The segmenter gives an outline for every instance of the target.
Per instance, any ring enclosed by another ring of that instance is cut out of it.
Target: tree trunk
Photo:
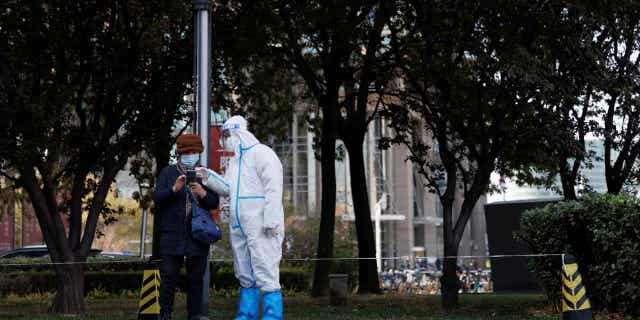
[[[605,174],[607,190],[607,193],[615,195],[619,194],[622,190],[624,182],[620,175],[621,175],[620,171],[616,169],[616,167],[609,164],[605,162]]]
[[[317,258],[324,259],[332,258],[333,254],[333,242],[335,226],[336,181],[335,174],[335,137],[328,127],[323,124],[321,154],[321,174],[322,184],[321,217],[319,235],[317,246]],[[311,294],[315,297],[324,296],[328,295],[329,273],[332,265],[330,260],[317,260],[315,266],[313,282]]]
[[[612,151],[614,150],[614,136],[616,128],[614,120],[616,102],[618,98],[618,94],[612,93],[608,103],[607,112],[604,119],[604,152],[605,174],[607,189],[607,193],[612,194],[618,194],[622,187],[622,183],[619,183],[618,171],[611,164]]]
[[[577,195],[575,191],[575,187],[572,181],[566,180],[568,179],[562,176],[561,175],[561,179],[563,195],[564,200],[575,200],[577,199]]]
[[[50,310],[55,313],[66,314],[79,314],[84,313],[84,266],[80,264],[71,264],[67,265],[59,265],[55,267],[56,279],[56,294],[53,303]]]
[[[459,280],[456,273],[457,269],[457,265],[458,243],[457,244],[453,224],[453,199],[442,199],[444,225],[443,236],[444,251],[443,272],[440,279],[441,285],[441,292],[442,306],[445,311],[453,309],[458,306],[458,291],[460,287]],[[448,181],[448,185],[452,183],[452,181]]]
[[[359,141],[352,141],[345,144],[348,150],[351,179],[351,185],[352,197],[354,206],[358,248],[358,258],[368,258],[370,259],[359,260],[359,283],[358,293],[380,293],[380,288],[376,262],[375,257],[375,240],[371,218],[371,211],[367,191],[367,182],[362,149],[363,140]]]
[[[624,184],[621,178],[612,175],[611,177],[607,177],[607,193],[615,195],[619,194],[622,190]]]
[[[445,311],[453,309],[458,306],[458,292],[460,288],[460,282],[457,275],[457,263],[458,247],[453,238],[453,234],[444,233],[444,252],[445,258],[443,264],[443,273],[440,280],[441,284],[442,306]]]
[[[576,200],[577,196],[575,192],[575,186],[576,180],[575,182],[576,177],[571,175],[569,171],[568,163],[566,158],[562,158],[559,164],[560,177],[562,188],[563,196],[565,200]]]

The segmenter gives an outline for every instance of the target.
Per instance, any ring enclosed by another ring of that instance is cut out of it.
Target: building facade
[[[391,134],[382,119],[375,119],[370,125],[363,149],[365,160],[369,198],[378,244],[379,257],[398,257],[398,259],[384,259],[381,267],[385,268],[397,266],[414,257],[443,257],[443,244],[442,207],[436,194],[430,192],[424,184],[420,175],[408,159],[409,153],[405,146],[395,144],[386,150],[380,150],[379,145],[380,138]],[[319,215],[321,194],[321,178],[320,163],[314,158],[313,135],[300,115],[295,115],[289,130],[290,138],[273,146],[282,161],[285,174],[285,200],[299,216],[304,217]],[[337,154],[336,167],[336,214],[338,221],[354,222],[354,218],[348,161],[348,153],[339,141],[336,145]],[[484,196],[478,203],[465,232],[460,245],[459,254],[481,256],[487,253],[485,218],[483,211],[486,200]],[[458,208],[462,203],[455,203]]]
[[[2,188],[0,191],[0,252],[8,251],[15,247],[15,193],[12,188]]]
[[[576,194],[580,195],[587,191],[599,193],[607,193],[604,157],[604,141],[600,139],[592,138],[586,140],[587,150],[593,154],[589,166],[583,164],[580,170],[581,177],[576,187]],[[487,197],[489,203],[504,201],[533,200],[546,200],[557,199],[562,195],[554,189],[562,190],[560,179],[556,178],[553,189],[532,185],[519,185],[514,181],[508,178],[504,178],[503,192],[489,194]],[[496,172],[491,176],[492,184],[499,185],[500,177]],[[637,186],[627,184],[625,188],[635,194],[637,194]],[[611,157],[614,159],[618,156],[618,152],[614,150]]]

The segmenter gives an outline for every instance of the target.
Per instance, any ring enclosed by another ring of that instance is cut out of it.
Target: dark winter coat
[[[163,169],[157,179],[157,183],[153,195],[153,199],[155,207],[155,213],[160,215],[160,251],[161,255],[193,256],[207,256],[209,249],[209,245],[198,241],[193,238],[190,233],[190,227],[191,221],[186,218],[186,201],[188,201],[188,187],[186,183],[182,190],[174,193],[172,188],[176,180],[181,174],[176,165],[170,165]],[[217,208],[219,203],[219,197],[215,192],[203,186],[207,192],[206,196],[199,200],[199,206],[206,210],[213,210]]]

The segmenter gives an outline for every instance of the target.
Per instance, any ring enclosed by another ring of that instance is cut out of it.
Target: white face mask
[[[180,160],[181,164],[185,166],[187,168],[194,168],[199,159],[199,155],[197,154],[185,154],[180,156]]]
[[[236,152],[238,149],[240,144],[240,140],[237,136],[233,135],[225,137],[224,137],[222,142],[223,148],[225,151]]]

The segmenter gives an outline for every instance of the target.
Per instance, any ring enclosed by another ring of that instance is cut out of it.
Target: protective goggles
[[[219,139],[219,142],[220,146],[224,147],[225,142],[230,136],[230,131],[228,130],[223,129],[223,130]]]
[[[219,141],[220,146],[225,147],[225,143],[228,138],[230,138],[231,134],[230,131],[233,130],[237,130],[241,129],[240,124],[226,124],[222,126],[222,130],[221,135]]]

